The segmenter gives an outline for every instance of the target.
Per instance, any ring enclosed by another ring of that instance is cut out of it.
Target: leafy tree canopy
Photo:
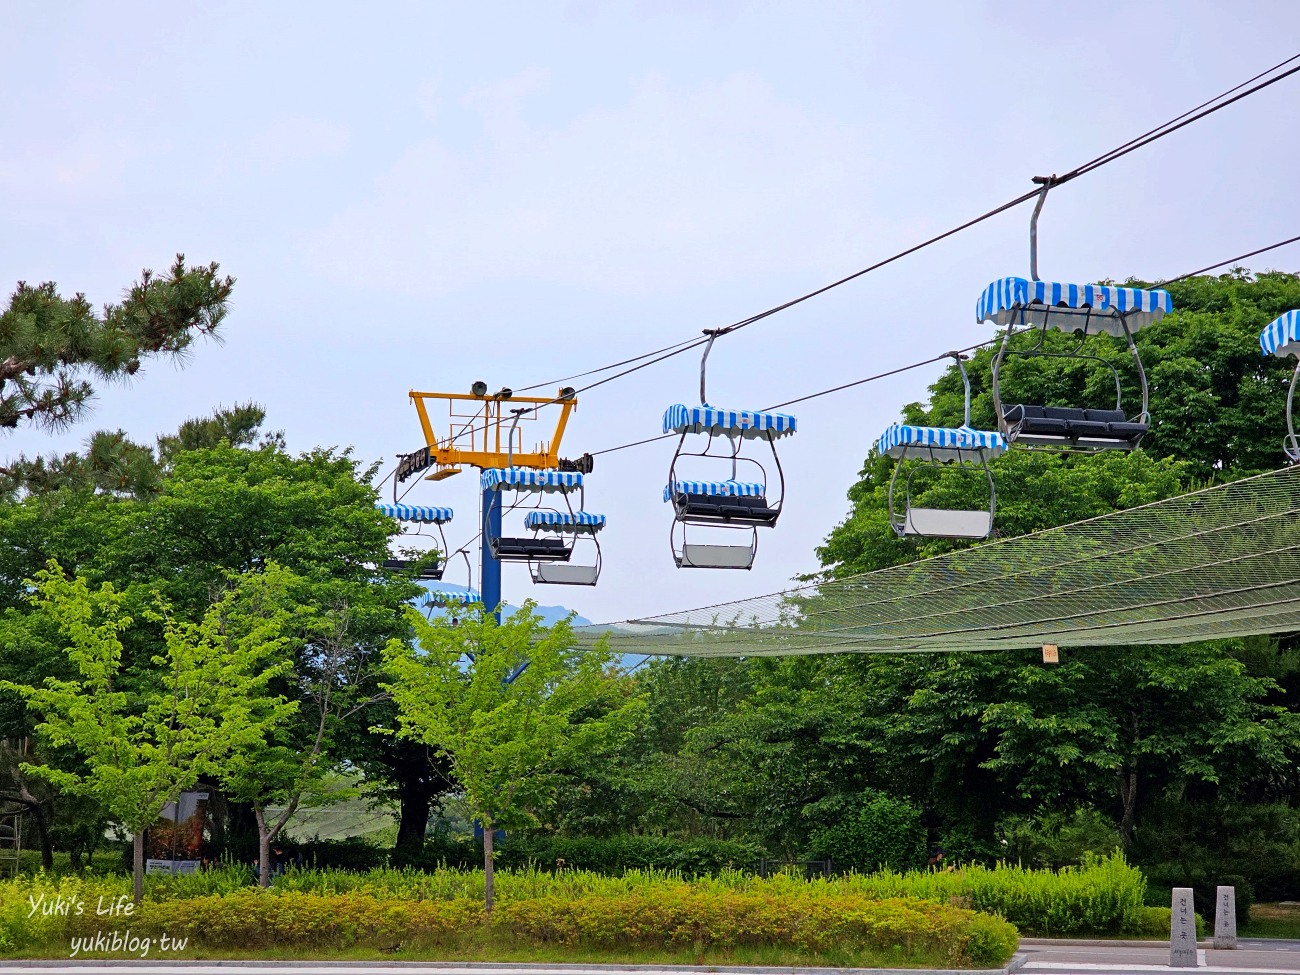
[[[120,303],[105,305],[98,313],[80,292],[69,299],[61,296],[53,282],[32,286],[20,281],[0,317],[0,427],[15,427],[25,421],[50,430],[66,426],[82,416],[94,392],[93,380],[122,380],[134,375],[146,358],[162,355],[180,356],[191,346],[196,335],[214,335],[225,315],[234,280],[218,275],[218,264],[188,267],[179,254],[167,273],[159,277],[146,269]]]

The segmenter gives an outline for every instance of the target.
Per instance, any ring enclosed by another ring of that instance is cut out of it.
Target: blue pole
[[[498,625],[501,621],[501,563],[492,556],[489,537],[500,537],[502,524],[502,510],[501,495],[499,491],[484,489],[482,502],[485,513],[485,531],[481,540],[481,584],[480,589],[484,607],[495,615]]]

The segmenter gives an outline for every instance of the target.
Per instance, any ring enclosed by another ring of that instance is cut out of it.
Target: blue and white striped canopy
[[[530,530],[537,530],[564,533],[580,532],[593,534],[604,528],[606,523],[606,516],[583,511],[573,512],[541,511],[530,511],[525,520],[525,527]]]
[[[765,495],[765,485],[752,482],[740,482],[732,480],[714,482],[690,480],[676,480],[665,486],[662,499],[666,502],[671,500],[675,494],[695,494],[724,497],[734,497],[745,496],[756,497]]]
[[[792,415],[768,412],[740,410],[725,410],[706,405],[689,407],[681,404],[677,404],[668,408],[663,417],[663,433],[704,433],[716,435],[735,436],[751,439],[770,435],[773,439],[796,433],[796,418]]]
[[[1300,310],[1292,310],[1281,315],[1263,330],[1260,337],[1261,349],[1265,355],[1271,354],[1281,357],[1292,355],[1300,357]]]
[[[1172,310],[1172,300],[1168,292],[1107,285],[1075,285],[1008,277],[992,282],[984,291],[977,304],[977,322],[989,321],[999,325],[1011,324],[1041,326],[1046,318],[1048,326],[1069,332],[1086,325],[1089,333],[1104,332],[1120,338],[1124,333],[1123,319],[1131,333],[1159,319]]]
[[[1005,452],[1008,447],[1001,433],[976,430],[970,427],[940,428],[908,425],[895,423],[879,439],[878,448],[881,453],[896,458],[907,456],[924,458],[938,462],[978,460],[980,450],[985,458],[991,459]]]
[[[508,468],[496,469],[490,468],[482,470],[481,479],[481,487],[486,490],[498,490],[505,489],[521,491],[566,492],[583,486],[583,474],[576,472],[567,472],[555,470],[542,470],[530,468]]]
[[[464,591],[452,591],[430,590],[424,605],[437,607],[448,606],[468,606],[482,601],[480,594],[472,590]]]
[[[453,509],[446,507],[435,507],[380,503],[376,507],[386,515],[401,521],[424,523],[443,524],[451,521],[453,517]]]

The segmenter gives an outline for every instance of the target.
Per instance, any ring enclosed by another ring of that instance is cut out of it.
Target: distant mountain
[[[563,619],[572,611],[562,606],[536,606],[535,611],[545,625],[551,625]],[[430,591],[457,592],[465,592],[469,591],[466,587],[450,583],[439,583],[425,586]],[[591,625],[592,621],[580,615],[576,615],[572,621],[575,626]],[[515,611],[518,607],[506,603],[504,608],[507,615]],[[424,602],[417,598],[417,602]]]

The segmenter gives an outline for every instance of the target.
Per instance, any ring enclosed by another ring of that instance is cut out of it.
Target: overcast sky
[[[98,302],[115,300],[145,267],[164,268],[178,250],[193,262],[217,261],[238,280],[222,344],[201,343],[184,370],[153,362],[129,388],[105,391],[88,421],[65,436],[8,435],[5,453],[75,447],[94,429],[120,428],[145,441],[221,404],[258,400],[295,450],[337,444],[386,463],[423,443],[407,390],[467,390],[473,379],[520,388],[639,353],[748,316],[860,268],[1030,189],[1030,176],[1066,171],[1300,51],[1300,4],[1293,2],[1021,2],[557,3],[6,3],[1,4],[0,282],[53,280]],[[1052,193],[1040,224],[1040,273],[1056,281],[1173,276],[1299,233],[1300,75]],[[672,449],[666,441],[600,457],[587,508],[608,514],[604,575],[596,590],[530,586],[525,567],[506,566],[506,598],[568,604],[593,620],[621,620],[773,591],[815,566],[814,547],[849,509],[845,496],[872,441],[938,375],[938,366],[804,405],[785,451],[788,508],[749,573],[675,570],[661,494]],[[1027,272],[1027,206],[719,342],[710,360],[710,400],[728,408],[761,407],[985,339],[990,331],[973,320],[976,296],[992,278]],[[658,434],[664,407],[697,398],[698,357],[691,353],[583,395],[561,452],[571,456]],[[407,501],[454,506],[453,544],[476,533],[477,478],[419,483]],[[1251,262],[1255,268],[1300,269],[1300,245]]]

